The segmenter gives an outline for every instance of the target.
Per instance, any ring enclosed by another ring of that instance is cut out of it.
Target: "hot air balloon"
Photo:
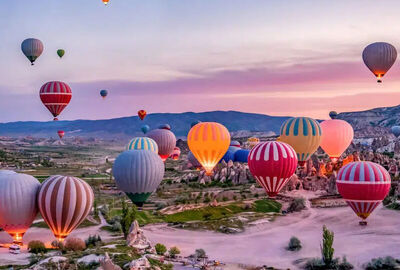
[[[320,144],[322,131],[320,126],[317,121],[311,118],[305,117],[294,117],[296,118],[291,118],[284,122],[281,128],[279,140],[286,143],[290,145],[295,149],[300,166],[304,166],[306,160],[308,160],[311,156],[318,148]]]
[[[391,132],[397,137],[399,137],[400,135],[400,126],[394,126],[391,128]]]
[[[248,138],[247,142],[251,149],[255,146],[260,142],[259,138],[253,137],[249,137],[251,138]]]
[[[65,52],[63,49],[58,49],[57,51],[57,55],[61,58],[64,56]]]
[[[100,96],[104,99],[107,97],[108,93],[108,91],[103,89],[103,90],[100,91]]]
[[[142,150],[131,150],[121,153],[116,159],[113,168],[113,173],[117,186],[120,190],[124,191],[134,204],[141,206],[157,188],[163,179],[164,173],[164,164],[158,155],[152,151]]]
[[[240,149],[234,153],[234,161],[237,162],[246,163],[248,162],[248,158],[250,151],[251,150],[245,149]]]
[[[336,111],[331,111],[329,114],[330,118],[332,119],[336,119],[338,114]]]
[[[34,65],[35,60],[42,54],[44,48],[43,44],[40,40],[33,38],[28,38],[23,41],[21,45],[21,49],[24,54],[29,60],[31,63],[31,65]]]
[[[382,77],[385,75],[395,62],[397,57],[397,53],[396,48],[392,45],[388,43],[384,42],[377,42],[369,45],[363,50],[362,57],[365,64],[368,68],[377,78],[377,82],[380,83],[382,82]]]
[[[144,125],[141,127],[141,131],[145,134],[150,130],[150,126],[148,125]]]
[[[192,153],[192,152],[189,151],[187,157],[188,161],[191,165],[197,169],[201,168],[203,166],[200,163]]]
[[[157,144],[153,139],[146,137],[136,137],[131,140],[126,147],[126,150],[148,150],[158,154],[158,148]]]
[[[102,0],[102,1],[106,6],[108,4],[109,0]]]
[[[158,147],[158,153],[162,160],[165,161],[172,153],[176,144],[176,138],[174,134],[170,130],[166,129],[156,129],[149,131],[147,134],[148,137],[151,138],[157,143]]]
[[[32,176],[26,174],[22,174],[7,170],[0,170],[0,227],[10,235],[12,236],[15,243],[21,243],[23,236],[32,223],[36,216],[38,211],[36,198],[40,187],[40,184],[38,180]]]
[[[235,157],[235,152],[237,152],[240,148],[232,146],[229,146],[228,150],[226,152],[220,161],[220,162],[225,161],[226,163],[230,161],[234,161]]]
[[[267,192],[268,196],[272,197],[276,196],[285,185],[290,177],[294,174],[296,169],[298,160],[297,159],[295,150],[288,144],[281,142],[270,141],[257,144],[250,152],[248,159],[248,163],[250,171],[257,181]]]
[[[230,143],[230,134],[226,127],[218,123],[214,122],[202,122],[192,127],[188,134],[187,140],[189,148],[196,158],[202,165],[208,175],[211,175],[214,167],[221,159],[228,150]]]
[[[173,151],[173,152],[170,157],[174,160],[178,160],[181,154],[181,151],[179,147],[175,147]]]
[[[326,120],[319,124],[322,130],[322,134],[321,139],[320,146],[331,159],[334,163],[342,154],[348,148],[352,141],[354,136],[354,132],[352,126],[347,122],[343,120],[333,119],[335,120]]]
[[[241,145],[239,141],[231,141],[230,146],[238,148],[242,147],[241,146]]]
[[[69,103],[71,99],[72,95],[71,89],[66,83],[58,81],[52,81],[46,83],[41,87],[40,92],[40,98],[42,102],[51,113],[54,117],[54,120],[58,120],[57,117],[64,109]]]
[[[139,118],[142,120],[144,120],[145,116],[146,118],[147,112],[144,110],[139,110],[138,113]]]
[[[198,124],[199,123],[201,123],[201,121],[197,120],[195,122],[194,120],[191,124],[191,128],[192,127]]]
[[[380,165],[369,161],[360,161],[356,162],[352,162],[341,168],[338,173],[336,184],[339,192],[346,202],[361,219],[360,225],[366,225],[366,220],[367,218],[388,194],[391,186],[391,179],[387,170]]]
[[[168,124],[163,124],[161,125],[157,128],[162,129],[171,130],[171,126]]]
[[[64,131],[60,130],[57,132],[60,139],[62,139],[64,137],[65,133]]]
[[[59,241],[63,241],[68,235],[84,221],[91,210],[94,199],[94,195],[91,187],[84,181],[78,178],[69,176],[54,175],[49,177],[43,182],[39,192],[37,201],[38,201],[39,210],[43,218],[55,236]]]

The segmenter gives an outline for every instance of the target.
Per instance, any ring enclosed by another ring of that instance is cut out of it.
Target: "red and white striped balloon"
[[[343,167],[339,170],[336,183],[339,192],[348,204],[358,216],[364,220],[369,216],[387,195],[390,189],[391,183],[391,179],[389,174],[385,168],[378,164],[366,161],[362,161],[358,162],[352,162]]]
[[[51,81],[53,82],[48,82],[43,85],[40,90],[40,97],[42,102],[51,113],[54,117],[54,120],[58,120],[57,117],[64,109],[69,103],[72,97],[72,92],[70,88],[66,83],[58,81]]]
[[[294,174],[297,166],[298,159],[295,150],[288,144],[282,142],[270,141],[269,142],[259,143],[249,152],[248,163],[250,171],[260,185],[262,185],[270,197],[275,197],[285,185],[290,177]]]
[[[38,202],[39,210],[43,218],[55,236],[59,241],[63,241],[81,222],[83,222],[91,210],[94,199],[94,195],[91,187],[84,181],[75,177],[55,175],[48,178],[43,182],[38,195]]]

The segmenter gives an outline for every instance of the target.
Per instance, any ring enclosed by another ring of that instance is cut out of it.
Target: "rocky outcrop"
[[[100,269],[105,270],[122,270],[122,268],[117,265],[114,264],[110,258],[107,252],[106,252],[104,257],[101,261],[100,259]]]
[[[127,237],[127,245],[136,249],[139,253],[143,254],[152,250],[152,248],[150,242],[145,236],[143,232],[140,228],[138,223],[136,219],[132,224],[130,228],[129,233]]]

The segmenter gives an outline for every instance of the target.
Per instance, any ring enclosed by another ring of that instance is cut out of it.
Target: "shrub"
[[[177,257],[175,256],[181,253],[179,249],[177,249],[179,248],[175,246],[170,248],[168,254],[169,252],[169,255],[173,258]]]
[[[208,212],[204,212],[206,213],[202,213],[204,214],[202,215],[204,220],[210,220],[212,216],[212,213]]]
[[[120,222],[117,221],[111,226],[111,230],[114,232],[120,232],[122,231],[122,227]]]
[[[100,236],[98,235],[90,235],[88,239],[85,240],[86,247],[92,247],[96,246],[101,245],[102,241]]]
[[[81,251],[85,249],[86,249],[86,245],[84,241],[83,240],[79,238],[75,238],[71,237],[72,238],[67,238],[64,245],[66,250],[75,251]]]
[[[302,198],[296,198],[291,202],[287,211],[290,212],[297,212],[302,210],[306,208],[305,201],[305,199],[301,197]]]
[[[155,246],[156,253],[159,255],[164,255],[166,253],[167,249],[165,245],[159,243],[158,242]]]
[[[136,215],[137,211],[136,206],[128,207],[125,202],[126,201],[122,201],[122,217],[120,222],[125,239],[126,239],[129,233],[129,230],[131,225],[136,218]]]
[[[206,257],[206,253],[204,249],[196,249],[195,252],[195,254],[194,254],[196,258],[204,258]]]
[[[291,237],[289,241],[289,243],[287,249],[291,251],[297,251],[301,249],[302,248],[301,241],[296,237]]]
[[[334,253],[333,243],[334,239],[334,234],[333,232],[328,230],[326,226],[324,224],[323,229],[323,239],[321,247],[322,258],[324,262],[326,265],[330,265],[333,259]]]
[[[47,251],[47,250],[43,242],[38,240],[33,240],[28,243],[28,249],[30,253],[38,254],[41,253],[46,253]]]
[[[388,256],[387,257],[381,258],[375,258],[370,261],[365,267],[366,270],[381,270],[385,269],[386,270],[390,270],[399,269],[400,265],[400,261],[393,258],[394,257]]]

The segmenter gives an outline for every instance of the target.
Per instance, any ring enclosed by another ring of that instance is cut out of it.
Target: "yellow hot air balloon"
[[[219,123],[213,122],[201,122],[192,127],[188,134],[187,140],[188,144],[190,150],[206,171],[207,175],[211,175],[212,171],[215,166],[221,159],[227,151],[229,147],[230,143],[230,134],[227,128]]]
[[[318,122],[312,118],[304,117],[294,117],[296,118],[291,118],[284,122],[281,127],[280,136],[280,141],[287,143],[293,147],[297,153],[299,165],[303,166],[305,163],[318,148],[320,144],[322,131],[320,126]]]
[[[252,137],[248,138],[247,142],[251,149],[255,146],[260,142],[259,138],[255,137]]]

